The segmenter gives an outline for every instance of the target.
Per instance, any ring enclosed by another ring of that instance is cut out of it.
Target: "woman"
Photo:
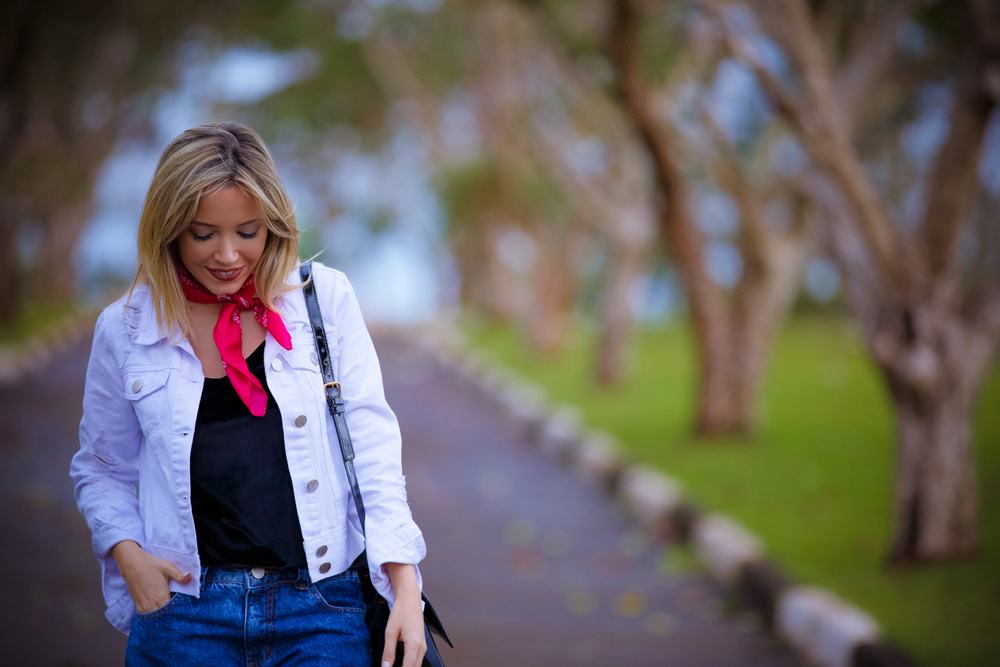
[[[405,666],[418,667],[425,651],[419,568],[427,548],[407,504],[400,459],[400,434],[395,415],[385,401],[379,364],[351,285],[343,273],[314,262],[313,275],[356,454],[355,466],[366,509],[366,545],[323,396],[322,380],[298,271],[298,232],[292,207],[267,148],[253,130],[233,122],[188,129],[168,145],[158,163],[144,206],[138,233],[139,270],[128,294],[106,308],[97,320],[85,388],[79,450],[70,465],[77,503],[91,530],[110,622],[127,636],[126,665],[316,664],[369,666],[371,658],[356,560],[365,549],[373,585],[392,605],[382,661],[393,664],[397,640],[404,642]]]

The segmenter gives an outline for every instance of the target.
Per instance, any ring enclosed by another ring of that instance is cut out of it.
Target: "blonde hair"
[[[260,136],[253,129],[235,122],[218,122],[188,129],[171,141],[162,153],[147,193],[138,229],[138,271],[128,292],[129,298],[139,281],[148,284],[161,333],[192,335],[192,323],[175,267],[177,261],[176,241],[192,221],[201,198],[228,186],[236,186],[258,203],[264,211],[268,233],[263,253],[254,271],[257,295],[267,307],[274,308],[275,297],[302,286],[285,284],[285,278],[298,264],[299,233],[292,204],[280,181],[274,161]]]

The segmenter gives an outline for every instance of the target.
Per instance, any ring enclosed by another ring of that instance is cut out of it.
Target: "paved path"
[[[508,423],[398,338],[377,338],[389,400],[401,420],[404,437],[404,462],[411,505],[428,543],[429,555],[422,567],[426,587],[458,647],[441,649],[450,666],[500,667],[545,665],[788,666],[801,664],[782,646],[759,629],[752,615],[729,612],[720,591],[700,576],[671,574],[663,567],[664,550],[651,543],[597,490],[521,443]],[[0,387],[0,450],[5,464],[0,469],[0,525],[6,546],[0,553],[4,592],[0,613],[0,659],[1,663],[84,667],[122,664],[125,639],[104,621],[97,566],[89,550],[89,534],[73,502],[67,466],[74,451],[88,344],[86,340],[15,386]]]

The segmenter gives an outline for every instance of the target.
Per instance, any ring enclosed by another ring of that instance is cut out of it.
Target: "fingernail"
[[[381,664],[381,667],[392,667],[391,663],[387,661],[383,661]]]

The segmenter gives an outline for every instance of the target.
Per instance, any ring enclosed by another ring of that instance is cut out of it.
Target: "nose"
[[[216,250],[215,256],[215,260],[222,265],[227,266],[235,263],[238,259],[238,255],[233,241],[227,238],[222,238]]]

